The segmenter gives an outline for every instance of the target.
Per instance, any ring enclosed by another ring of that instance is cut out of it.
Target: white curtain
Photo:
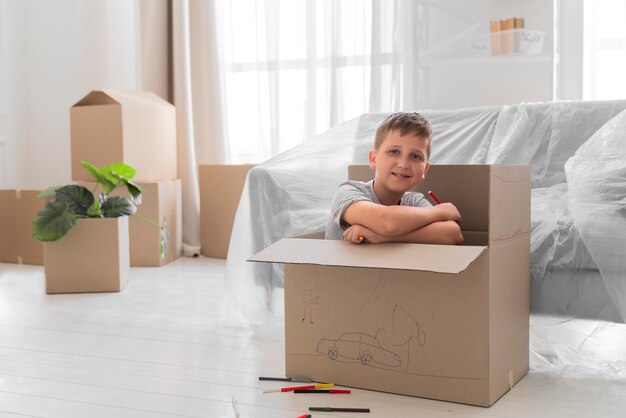
[[[416,66],[425,37],[420,35],[425,28],[420,21],[424,7],[420,2],[405,0],[386,2],[379,0],[289,0],[244,0],[216,1],[217,35],[221,48],[218,61],[223,64],[223,90],[225,94],[225,123],[227,128],[229,162],[262,162],[344,121],[370,111],[376,112],[420,108],[424,95],[417,89],[423,70]]]
[[[214,33],[215,23],[213,2],[207,1],[174,0],[172,5],[173,49],[173,76],[174,104],[177,110],[178,148],[178,174],[182,182],[183,232],[183,251],[185,255],[195,255],[200,253],[200,224],[199,207],[198,164],[223,163],[226,159],[224,143],[225,139],[222,127],[220,70],[216,60],[217,50],[216,38]]]

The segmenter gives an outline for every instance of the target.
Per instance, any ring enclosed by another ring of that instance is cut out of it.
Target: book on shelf
[[[519,51],[519,38],[515,29],[524,29],[524,18],[512,17],[500,20],[490,20],[491,46],[491,51],[492,55],[506,55],[515,53]]]

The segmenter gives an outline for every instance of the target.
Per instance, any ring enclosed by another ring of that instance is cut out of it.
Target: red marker
[[[428,191],[428,193],[431,197],[437,204],[441,204],[441,202],[432,191]]]
[[[297,417],[298,418],[311,418],[311,414],[303,414]]]
[[[316,384],[301,386],[296,386],[280,388],[264,390],[263,393],[280,392],[285,392],[297,390],[318,389],[322,389],[331,388],[335,385],[331,383],[325,383],[323,384]]]

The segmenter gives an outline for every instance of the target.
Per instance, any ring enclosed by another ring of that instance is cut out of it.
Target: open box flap
[[[93,90],[76,103],[73,107],[107,105],[115,104],[128,105],[138,104],[141,105],[153,105],[170,107],[170,104],[153,93],[145,91],[130,92],[111,89]]]
[[[483,246],[462,246],[395,243],[377,244],[364,244],[356,245],[346,241],[296,238],[285,238],[269,246],[250,258],[249,261],[271,262],[293,264],[305,264],[390,269],[425,271],[456,274],[465,270],[487,247]]]

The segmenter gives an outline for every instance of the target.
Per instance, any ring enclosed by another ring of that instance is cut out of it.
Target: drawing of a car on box
[[[343,333],[339,339],[329,339],[323,338],[318,342],[317,351],[327,355],[330,359],[340,361],[344,359],[355,360],[367,365],[373,362],[379,364],[391,367],[399,367],[402,361],[398,355],[381,347],[380,343],[378,339],[370,335],[362,333]]]

